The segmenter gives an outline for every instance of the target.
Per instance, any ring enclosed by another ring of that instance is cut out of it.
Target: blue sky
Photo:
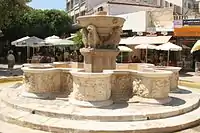
[[[32,0],[32,2],[28,4],[30,6],[37,9],[60,9],[65,10],[65,1],[67,0]]]

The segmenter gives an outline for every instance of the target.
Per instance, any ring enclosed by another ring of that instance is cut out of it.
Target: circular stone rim
[[[12,97],[8,95],[11,90],[11,93],[13,98],[13,94],[15,94],[14,98],[19,97],[19,94],[15,93],[12,92],[14,92],[12,89],[14,88],[9,88],[0,92],[1,96],[1,101],[5,103],[7,105],[15,108],[20,110],[29,111],[35,110],[36,114],[41,114],[44,116],[57,117],[61,117],[68,118],[72,117],[75,119],[79,120],[86,119],[87,117],[92,120],[113,121],[117,120],[118,121],[122,120],[125,121],[139,121],[136,119],[140,118],[144,119],[143,117],[147,118],[148,117],[152,120],[157,119],[168,118],[184,114],[192,111],[198,107],[199,103],[199,96],[196,96],[198,94],[192,93],[195,95],[195,98],[198,97],[198,101],[197,99],[195,103],[190,104],[185,107],[182,105],[177,108],[172,108],[174,109],[167,108],[163,110],[160,112],[157,111],[151,112],[147,114],[143,114],[142,112],[134,114],[135,115],[131,114],[127,109],[128,112],[123,114],[116,112],[116,115],[114,112],[110,113],[110,117],[108,114],[106,116],[105,113],[95,113],[94,115],[88,114],[88,112],[85,108],[81,108],[85,112],[80,112],[84,114],[80,114],[76,112],[66,112],[66,109],[64,112],[60,110],[59,111],[54,109],[55,110],[49,110],[49,108],[47,108],[41,107],[40,104],[34,108],[30,105],[31,106],[26,107],[22,104],[16,103],[14,99],[9,97]],[[191,99],[186,97],[186,99],[194,101],[194,99]],[[68,101],[69,103],[68,98],[65,100],[62,101],[64,102]],[[71,105],[70,108],[75,107]],[[181,93],[179,97],[183,95]],[[77,107],[78,110],[81,107]],[[35,99],[33,100],[37,100],[39,99]],[[28,98],[27,98],[27,99],[31,100]]]

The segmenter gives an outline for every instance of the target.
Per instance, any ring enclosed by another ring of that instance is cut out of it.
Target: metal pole
[[[148,61],[147,57],[148,55],[148,48],[146,48],[146,64]]]
[[[167,66],[169,66],[169,60],[170,50],[168,50],[168,55],[167,62]]]

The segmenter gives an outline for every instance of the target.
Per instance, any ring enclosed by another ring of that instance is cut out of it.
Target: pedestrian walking
[[[8,57],[7,55],[8,65],[8,70],[11,71],[12,71],[13,67],[14,69],[15,61],[15,56],[13,55],[13,51],[11,50],[9,51],[8,52]]]

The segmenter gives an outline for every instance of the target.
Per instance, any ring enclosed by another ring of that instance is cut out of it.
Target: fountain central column
[[[111,78],[112,72],[102,71],[107,69],[111,70],[116,68],[116,57],[119,53],[118,46],[120,39],[121,29],[125,20],[123,18],[111,16],[107,16],[104,11],[99,13],[100,14],[89,16],[83,16],[78,18],[78,24],[82,27],[81,31],[82,35],[82,40],[85,46],[85,47],[80,50],[81,53],[84,57],[84,71],[72,72],[71,73],[73,77],[73,91],[70,95],[69,101],[74,105],[90,107],[97,107],[108,106],[112,104],[112,100],[110,99],[111,95]]]
[[[85,72],[102,72],[107,69],[109,70],[116,69],[116,57],[119,53],[119,50],[115,49],[111,50],[113,49],[108,50],[106,49],[94,49],[86,48],[82,48],[80,51],[81,53],[84,57],[84,68]]]

